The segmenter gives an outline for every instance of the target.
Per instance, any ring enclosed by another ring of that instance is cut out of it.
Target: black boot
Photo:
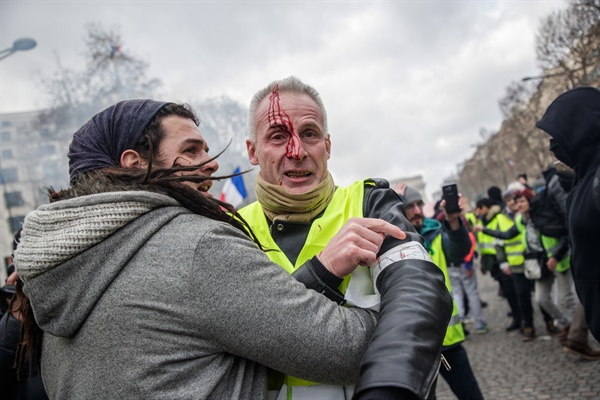
[[[510,325],[506,327],[506,331],[508,332],[522,328],[521,327],[521,325],[519,321],[514,319]]]

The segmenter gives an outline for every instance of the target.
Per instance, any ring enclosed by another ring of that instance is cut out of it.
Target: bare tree
[[[540,30],[536,38],[536,49],[539,65],[545,70],[549,71],[546,77],[559,76],[565,76],[569,85],[565,90],[576,86],[591,83],[590,73],[595,73],[600,63],[600,53],[598,49],[600,42],[600,0],[573,0],[567,9],[557,11],[542,20]]]
[[[86,27],[85,44],[85,69],[79,70],[67,68],[61,63],[60,55],[56,54],[56,70],[48,75],[39,75],[40,86],[51,96],[49,108],[41,111],[28,128],[22,130],[23,143],[17,156],[22,164],[28,166],[28,184],[40,194],[33,208],[46,201],[44,188],[49,186],[64,187],[69,183],[68,174],[67,151],[73,133],[96,113],[120,100],[132,98],[154,98],[160,85],[160,80],[147,78],[148,64],[125,50],[121,36],[116,28],[107,29],[98,24],[90,24]],[[33,164],[31,160],[32,155],[38,156]]]
[[[87,25],[84,40],[86,47],[85,56],[86,68],[80,71],[67,68],[62,65],[59,54],[56,54],[56,71],[50,76],[41,76],[40,81],[42,86],[51,98],[51,107],[40,115],[38,123],[49,127],[55,133],[60,135],[60,132],[79,126],[96,113],[120,100],[131,98],[153,98],[162,82],[157,79],[151,79],[147,77],[148,64],[125,50],[121,36],[117,28],[104,28],[101,24],[92,23]]]
[[[460,188],[481,195],[486,188],[492,185],[501,186],[514,179],[518,173],[524,172],[531,176],[538,176],[555,159],[548,149],[548,136],[534,126],[550,102],[559,94],[578,85],[598,85],[600,80],[600,0],[572,0],[567,8],[553,13],[542,20],[541,26],[536,38],[536,50],[539,64],[545,71],[541,80],[527,78],[525,82],[513,82],[506,90],[505,96],[499,100],[499,106],[504,118],[501,128],[498,132],[492,132],[482,129],[480,132],[483,142],[471,158],[462,163],[459,173]]]

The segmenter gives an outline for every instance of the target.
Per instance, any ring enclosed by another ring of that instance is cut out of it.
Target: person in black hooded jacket
[[[572,248],[572,261],[571,266],[577,293],[584,307],[588,328],[596,339],[600,341],[600,255],[598,251],[598,235],[600,227],[600,90],[592,87],[577,87],[558,96],[550,105],[541,119],[537,122],[536,126],[550,135],[550,149],[558,159],[573,169],[575,173],[575,182],[567,200],[568,216],[568,227]]]

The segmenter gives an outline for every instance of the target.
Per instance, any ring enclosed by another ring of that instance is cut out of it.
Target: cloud
[[[178,1],[135,2],[2,1],[0,8],[1,47],[9,47],[15,38],[32,36],[39,42],[36,49],[4,59],[0,65],[1,112],[23,111],[44,107],[49,101],[33,78],[37,71],[51,72],[56,69],[55,52],[64,66],[82,69],[84,25],[89,22],[101,22],[106,26],[119,25],[123,40],[123,49],[149,61],[149,76],[162,79],[165,98],[169,100],[190,101],[225,95],[247,106],[253,93],[274,79],[295,75],[320,90],[327,107],[333,146],[330,167],[337,182],[343,185],[367,176],[393,178],[423,174],[430,193],[438,189],[443,179],[456,172],[456,164],[470,155],[473,150],[470,145],[479,141],[479,128],[498,129],[502,118],[497,103],[511,81],[536,73],[534,38],[540,18],[566,6],[567,2],[468,2],[462,1],[382,2],[223,2]]]

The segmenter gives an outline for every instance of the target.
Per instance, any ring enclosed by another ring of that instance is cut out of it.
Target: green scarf
[[[294,222],[309,222],[323,211],[332,199],[335,188],[334,182],[332,176],[328,173],[327,177],[318,185],[308,192],[299,194],[291,194],[279,185],[274,185],[267,182],[258,174],[255,183],[255,189],[258,201],[262,206],[265,213],[271,221],[280,220]]]

